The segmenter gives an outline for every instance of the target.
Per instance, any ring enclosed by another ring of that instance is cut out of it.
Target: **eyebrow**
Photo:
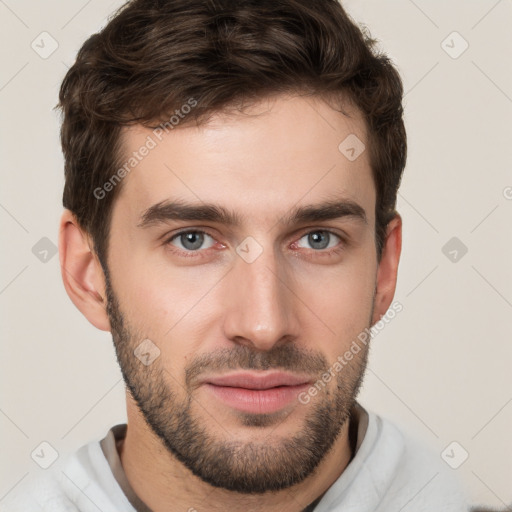
[[[218,223],[228,226],[238,226],[242,224],[243,217],[236,212],[215,204],[207,203],[190,203],[180,200],[171,201],[165,200],[150,207],[142,213],[137,228],[146,228],[173,220],[186,221],[205,221]],[[290,225],[331,220],[347,217],[368,225],[365,209],[353,200],[344,199],[342,200],[331,200],[316,204],[297,207],[292,208],[289,214],[279,220],[279,224]]]

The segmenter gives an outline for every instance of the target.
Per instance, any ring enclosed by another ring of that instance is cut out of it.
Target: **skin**
[[[306,405],[293,401],[275,415],[244,415],[215,398],[203,385],[187,387],[186,370],[201,356],[212,362],[219,353],[232,353],[241,369],[244,353],[256,354],[262,364],[281,351],[298,353],[297,368],[303,369],[317,356],[330,367],[366,327],[378,321],[392,303],[401,248],[401,218],[397,214],[389,224],[381,260],[377,261],[375,242],[375,188],[366,150],[352,163],[337,148],[349,134],[354,134],[369,147],[365,126],[357,110],[345,104],[349,117],[337,112],[319,98],[282,95],[259,101],[245,113],[217,114],[205,125],[184,125],[168,133],[122,182],[122,189],[113,207],[108,262],[111,288],[125,323],[123,334],[112,324],[114,314],[107,307],[107,283],[88,234],[81,230],[72,213],[66,210],[61,218],[59,249],[64,284],[72,301],[95,327],[112,333],[123,373],[139,377],[141,397],[148,382],[162,383],[180,407],[191,397],[190,415],[220,445],[234,441],[244,448],[251,444],[257,456],[270,446],[274,451],[276,469],[284,442],[300,434],[321,405],[338,398],[346,405],[354,402],[368,351],[360,351],[345,369]],[[128,479],[138,496],[154,511],[183,510],[300,511],[323,494],[343,472],[352,457],[346,418],[332,416],[337,435],[313,471],[296,484],[270,492],[247,494],[212,485],[195,474],[173,454],[150,426],[129,389],[127,393],[128,432],[119,454]],[[219,204],[239,214],[242,222],[235,227],[209,221],[170,221],[139,228],[141,216],[151,206],[168,199]],[[298,206],[318,204],[328,199],[351,200],[364,208],[366,223],[352,216],[287,226],[278,222]],[[189,257],[179,237],[168,243],[170,237],[184,227],[208,232],[203,248]],[[123,141],[127,156],[142,145],[152,130],[136,126],[124,130]],[[159,358],[146,367],[131,354],[143,339],[150,339],[160,350]],[[258,258],[248,264],[235,250],[250,235],[263,249]],[[332,237],[329,249],[312,248],[307,234],[326,230],[345,238]],[[321,377],[320,368],[311,366],[308,374],[314,380]],[[217,374],[228,371],[220,362]],[[341,251],[327,254],[331,247]]]

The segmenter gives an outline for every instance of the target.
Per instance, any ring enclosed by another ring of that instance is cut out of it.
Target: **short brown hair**
[[[238,105],[244,105],[273,94],[299,92],[324,97],[344,97],[350,99],[363,115],[368,130],[369,154],[376,190],[376,239],[377,255],[380,260],[387,225],[395,214],[396,197],[406,159],[406,136],[402,116],[402,85],[399,75],[387,57],[375,49],[376,43],[367,32],[359,29],[336,0],[133,0],[126,3],[100,32],[91,36],[83,45],[60,87],[59,103],[63,116],[61,140],[65,161],[64,207],[72,211],[81,227],[90,234],[98,257],[106,270],[109,230],[112,208],[120,186],[99,200],[92,192],[108,181],[121,161],[121,127],[136,123],[146,125],[166,119],[192,98],[198,103],[182,122],[203,122],[216,112]]]

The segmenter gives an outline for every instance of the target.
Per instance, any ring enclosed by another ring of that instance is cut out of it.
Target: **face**
[[[115,347],[125,382],[144,419],[170,453],[209,484],[244,493],[277,490],[299,483],[311,474],[332,447],[348,417],[364,372],[368,350],[364,346],[345,367],[326,382],[322,376],[372,322],[377,271],[374,212],[376,196],[367,151],[350,161],[337,147],[351,134],[367,144],[365,127],[356,110],[348,110],[350,118],[334,110],[318,99],[280,96],[255,104],[246,114],[216,115],[207,125],[185,125],[163,134],[139,126],[127,129],[123,138],[127,159],[151,138],[156,144],[124,180],[114,207],[110,233],[107,282],[108,311]],[[317,392],[300,401],[315,383]]]

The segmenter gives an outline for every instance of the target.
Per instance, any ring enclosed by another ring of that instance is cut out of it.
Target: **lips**
[[[212,396],[230,408],[246,413],[259,414],[267,414],[281,410],[298,402],[297,398],[300,392],[306,389],[312,382],[311,376],[299,375],[282,372],[271,372],[266,371],[262,373],[247,372],[210,377],[203,380],[203,387]]]
[[[301,376],[283,372],[269,373],[265,372],[265,374],[245,373],[241,373],[214,377],[206,379],[207,383],[218,386],[242,388],[257,390],[261,390],[284,386],[296,386],[306,384],[311,382],[310,376]]]

